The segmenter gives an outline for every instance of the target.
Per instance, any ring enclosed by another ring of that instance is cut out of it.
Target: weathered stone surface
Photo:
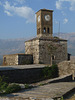
[[[33,56],[33,63],[39,63],[39,40],[32,40],[34,41],[29,41],[25,42],[25,54],[32,54]]]
[[[70,74],[75,74],[75,61],[62,61],[64,62],[60,62],[58,65],[59,70],[59,74],[60,76]]]
[[[51,38],[51,39],[47,37],[45,38],[46,37],[43,37],[39,38],[35,38],[31,40],[25,42],[25,54],[33,54],[33,62],[36,63],[51,64],[51,58],[53,56],[56,58],[52,60],[53,63],[58,63],[62,61],[67,60],[67,41],[66,40],[58,39]],[[51,49],[50,47],[51,45]]]
[[[63,83],[59,82],[61,83],[55,83],[42,86],[35,88],[30,89],[32,90],[27,89],[29,90],[25,90],[17,93],[10,94],[5,97],[10,98],[15,98],[13,99],[15,100],[16,97],[18,100],[20,100],[19,98],[23,98],[21,100],[23,100],[23,99],[27,100],[28,97],[28,100],[32,100],[30,99],[37,100],[51,100],[51,98],[61,97],[62,96],[66,93],[74,88],[75,88],[75,83],[69,82],[61,82]],[[12,99],[10,99],[12,100],[14,100]]]
[[[41,74],[41,73],[45,65],[39,64],[34,64],[30,65],[25,65],[11,66],[0,66],[0,76],[4,76],[3,75],[8,78],[7,79],[10,83],[14,83],[12,82],[17,83],[25,83],[23,84],[28,83],[38,82],[44,79],[43,75],[42,77]],[[59,77],[55,79],[50,79],[48,82],[52,83],[57,82],[65,81],[69,82],[67,81],[72,81],[72,75],[68,75],[68,76]]]
[[[12,65],[19,65],[32,64],[33,62],[33,55],[29,54],[31,55],[26,54],[28,55],[24,54],[12,54],[8,55],[4,55],[3,58],[3,65],[7,65],[5,66]]]
[[[53,31],[53,11],[52,10],[44,9],[40,9],[36,14],[37,28],[37,35],[38,37],[45,36],[43,37],[49,36],[47,37],[52,37]],[[48,21],[46,21],[45,17],[46,15],[50,16],[50,20]],[[40,15],[40,21],[38,23],[38,18]],[[44,29],[45,29],[45,30],[44,31]]]

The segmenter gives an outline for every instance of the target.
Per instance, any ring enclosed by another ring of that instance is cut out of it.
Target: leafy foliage
[[[25,84],[25,89],[30,89],[34,87],[29,85],[30,84]]]
[[[19,85],[15,84],[10,84],[10,85],[6,82],[5,81],[6,77],[4,76],[0,76],[0,94],[4,94],[7,93],[5,94],[16,92],[22,89],[21,88]]]
[[[63,97],[63,95],[60,100],[64,100]]]
[[[5,93],[10,93],[17,92],[22,89],[21,88],[19,85],[15,84],[10,84],[12,85],[8,85],[8,87],[6,89]]]
[[[27,84],[25,84],[25,89],[28,89],[29,87],[29,85]]]
[[[59,75],[58,76],[59,70],[58,72],[58,67],[55,63],[53,66],[52,64],[51,70],[52,78],[58,77]]]
[[[1,76],[3,77],[0,76],[0,90],[1,93],[6,90],[6,89],[8,85],[4,80],[5,78],[5,76]]]
[[[41,73],[42,77],[44,77],[46,79],[50,78],[54,78],[58,77],[58,66],[57,65],[53,65],[50,67],[48,66],[44,67],[43,71],[42,69],[42,75]]]

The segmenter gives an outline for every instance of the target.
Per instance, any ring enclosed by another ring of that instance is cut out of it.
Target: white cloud
[[[75,10],[75,0],[57,0],[56,3],[56,8],[60,10],[65,7],[62,6],[64,2],[68,2],[70,5],[69,9],[71,10]]]
[[[28,21],[26,21],[27,23],[30,22],[35,22],[35,14],[33,10],[32,9],[32,8],[25,6],[18,7],[14,5],[11,6],[9,2],[7,0],[4,5],[3,4],[5,11],[6,14],[7,12],[7,15],[16,15],[24,18]]]
[[[62,3],[61,1],[56,1],[56,8],[58,9],[62,9],[62,5],[61,7]]]
[[[66,17],[63,21],[64,24],[68,23],[68,19]]]
[[[75,10],[75,0],[72,0],[71,3],[70,11],[71,10]]]
[[[12,14],[8,11],[5,10],[4,12],[9,16],[12,16]]]
[[[25,1],[26,0],[16,0],[17,2],[23,4]]]

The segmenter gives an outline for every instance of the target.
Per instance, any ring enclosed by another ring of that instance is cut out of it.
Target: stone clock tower
[[[52,34],[53,36],[53,10],[44,9],[40,9],[36,14],[36,19],[37,25],[36,23],[37,27],[37,37],[34,38],[25,42],[25,54],[33,55],[33,63],[37,64],[39,63],[43,64],[47,64],[58,63],[62,61],[67,60],[67,40],[62,39],[53,37]]]
[[[53,10],[42,9],[40,10],[36,13],[37,18],[36,16],[37,28],[37,35],[38,37],[45,36],[52,37],[53,31]]]

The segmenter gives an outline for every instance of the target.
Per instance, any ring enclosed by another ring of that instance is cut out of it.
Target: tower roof
[[[53,10],[46,9],[44,8],[45,9],[40,9],[40,10],[36,12],[36,14],[40,11],[48,11],[53,12]]]

